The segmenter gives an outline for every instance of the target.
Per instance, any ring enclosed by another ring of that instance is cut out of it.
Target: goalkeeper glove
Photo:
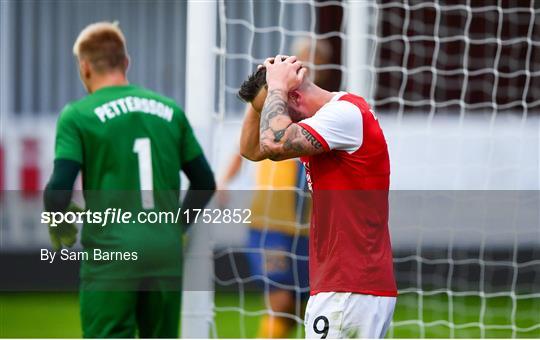
[[[62,222],[56,226],[49,225],[49,234],[51,242],[52,248],[54,251],[58,251],[64,246],[69,248],[73,246],[77,240],[77,236],[78,230],[75,224],[73,223]],[[66,211],[76,212],[83,212],[83,210],[72,202]]]

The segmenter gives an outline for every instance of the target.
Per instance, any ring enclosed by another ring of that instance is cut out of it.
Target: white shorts
[[[396,297],[386,297],[351,293],[323,292],[310,297],[307,304],[304,323],[305,327],[306,338],[384,338],[391,322],[396,301]]]

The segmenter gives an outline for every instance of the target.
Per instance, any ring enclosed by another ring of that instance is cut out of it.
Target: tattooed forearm
[[[280,142],[284,135],[286,129],[292,122],[287,111],[287,93],[282,90],[270,90],[268,94],[261,113],[260,128],[260,137],[270,138],[275,142]]]
[[[286,139],[284,143],[284,150],[288,152],[293,152],[297,153],[301,155],[307,154],[311,154],[313,150],[318,150],[322,148],[322,144],[308,131],[298,125],[293,125],[290,130],[291,130]]]
[[[299,133],[299,129],[297,125],[294,125],[291,129],[291,131],[288,137],[285,141],[283,145],[283,149],[288,152],[293,151],[291,152],[296,152],[300,153],[304,151],[303,144],[298,142],[298,138],[300,137],[302,138]]]
[[[322,145],[311,133],[300,126],[293,123],[289,115],[287,107],[287,93],[281,90],[270,90],[267,97],[262,110],[260,120],[260,149],[265,158],[269,158],[273,160],[280,160],[324,152]]]
[[[282,129],[277,131],[272,130],[274,133],[274,142],[280,142],[282,138],[285,134],[286,129]]]
[[[301,128],[301,132],[307,141],[309,141],[314,148],[318,149],[322,148],[322,144],[308,131],[305,129]]]
[[[318,154],[324,151],[322,144],[308,131],[296,124],[292,124],[287,130],[281,144],[277,147],[266,149],[268,153],[267,157],[273,160],[277,161],[285,159],[308,155]]]

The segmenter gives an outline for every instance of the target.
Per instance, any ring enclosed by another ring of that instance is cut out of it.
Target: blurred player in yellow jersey
[[[309,296],[308,271],[308,255],[309,209],[308,194],[303,188],[306,184],[301,163],[295,159],[284,162],[275,162],[268,160],[257,164],[255,192],[251,206],[252,218],[245,254],[249,263],[250,277],[255,278],[260,287],[265,289],[267,308],[276,313],[284,313],[301,316],[302,311],[297,309],[296,304],[298,300],[306,301]],[[267,315],[262,318],[257,337],[264,338],[285,338],[295,324],[294,319],[285,317],[275,317]],[[240,155],[235,155],[230,169],[239,168],[242,161]],[[236,175],[237,170],[228,173],[221,182],[221,188]]]
[[[256,163],[256,190],[252,204],[252,223],[250,227],[247,256],[252,277],[258,278],[265,290],[268,307],[272,312],[262,318],[257,337],[262,338],[287,338],[295,323],[292,317],[280,316],[280,312],[300,316],[302,312],[296,307],[298,299],[302,301],[302,307],[309,296],[308,271],[308,244],[310,205],[309,195],[306,191],[306,181],[304,171],[299,160],[291,159],[285,161],[277,162],[266,160]],[[298,39],[293,44],[292,52],[310,68],[310,75],[316,83],[323,83],[329,72],[315,70],[318,65],[330,63],[331,53],[330,45],[325,41],[318,41],[314,47],[311,39]],[[241,154],[235,154],[219,185],[219,190],[226,190],[228,184],[240,171],[242,160]],[[247,110],[258,111],[262,105],[248,104]],[[221,197],[225,197],[223,191]]]

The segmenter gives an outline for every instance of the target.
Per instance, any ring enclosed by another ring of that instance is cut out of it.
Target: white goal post
[[[216,32],[216,22],[215,18],[217,7],[216,1],[189,1],[187,7],[188,11],[187,17],[186,100],[186,114],[206,154],[211,150],[214,111],[213,90],[215,82],[215,57],[214,53]],[[209,225],[201,223],[192,226],[188,238],[187,247],[185,251],[184,276],[182,303],[181,338],[208,338],[210,334],[210,329],[213,319],[213,257]]]
[[[375,13],[370,12],[370,8],[367,2],[348,0],[346,3],[346,9],[345,13],[347,34],[348,38],[344,44],[343,53],[347,71],[346,77],[347,91],[354,93],[362,94],[370,102],[374,81],[373,62],[375,52],[373,47],[374,43],[370,46],[368,39],[370,28],[374,26],[372,22],[376,21]]]

